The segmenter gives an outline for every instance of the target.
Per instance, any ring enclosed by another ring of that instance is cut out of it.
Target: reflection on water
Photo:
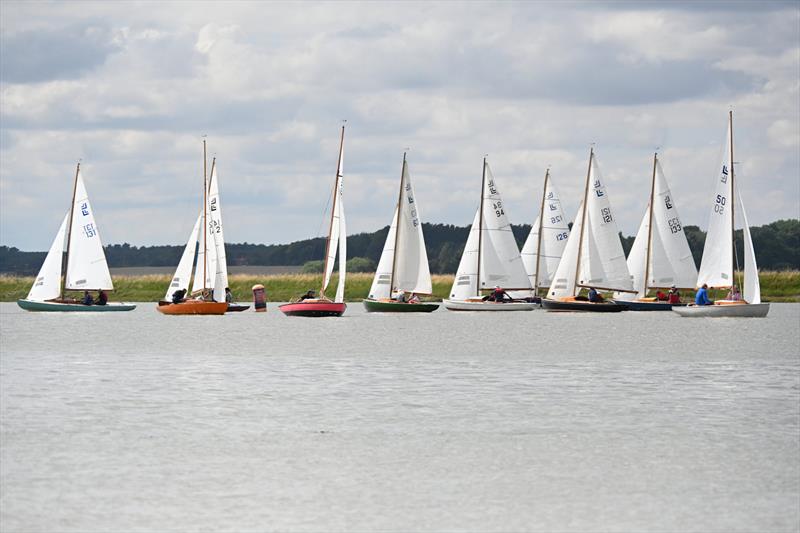
[[[799,528],[800,468],[800,304],[774,305],[767,319],[684,319],[669,313],[624,313],[616,316],[533,313],[453,313],[442,310],[429,315],[367,315],[354,303],[341,319],[284,318],[272,304],[267,314],[243,313],[221,317],[164,317],[146,303],[130,314],[66,315],[23,313],[13,304],[0,304],[0,527],[3,531],[214,530],[572,530],[752,530],[791,531]]]

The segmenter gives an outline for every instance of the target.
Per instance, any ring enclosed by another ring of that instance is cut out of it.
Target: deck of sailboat
[[[76,301],[72,302],[68,301],[40,301],[25,299],[19,299],[17,302],[19,307],[28,311],[51,312],[103,312],[130,311],[136,308],[136,304],[121,302],[109,302],[103,305],[86,305]]]
[[[364,307],[367,312],[395,312],[399,313],[418,312],[423,312],[427,313],[432,312],[438,309],[441,304],[430,302],[419,302],[415,303],[409,302],[401,302],[385,299],[378,300],[370,299],[364,299],[363,302]]]
[[[685,317],[747,317],[762,318],[767,316],[770,307],[770,303],[761,303],[753,304],[742,302],[731,302],[719,301],[712,305],[686,305],[688,306],[672,309],[679,315]]]

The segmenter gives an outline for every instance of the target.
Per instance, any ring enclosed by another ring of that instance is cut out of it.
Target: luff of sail
[[[63,260],[63,254],[66,244],[66,229],[68,224],[69,212],[67,212],[64,217],[55,238],[28,294],[27,299],[35,301],[46,301],[56,298],[60,295]]]
[[[71,232],[69,238],[69,252],[65,283],[65,288],[71,290],[113,290],[113,285],[100,238],[99,231],[80,171],[79,169],[76,176],[75,198],[72,210]]]
[[[570,231],[564,215],[560,199],[555,187],[552,182],[552,177],[548,177],[544,193],[543,208],[533,225],[521,252],[523,264],[533,286],[538,287],[550,287],[568,239]],[[536,276],[538,262],[538,280]],[[539,229],[541,225],[541,239]],[[537,247],[539,252],[537,256]]]
[[[712,199],[707,233],[697,280],[697,287],[707,283],[709,287],[727,288],[733,284],[733,220],[730,210],[734,207],[731,203],[732,193],[731,166],[731,139],[732,131],[730,121],[727,130],[724,154],[716,184],[714,195]]]
[[[420,294],[431,294],[432,286],[418,204],[415,197],[407,162],[404,154],[399,197],[393,218],[370,291],[369,296],[373,299],[389,298],[394,290]]]
[[[200,213],[191,232],[174,275],[165,295],[165,300],[170,300],[174,292],[180,290],[188,290],[192,271],[192,267],[197,249],[197,245],[199,229],[202,222],[202,213]]]

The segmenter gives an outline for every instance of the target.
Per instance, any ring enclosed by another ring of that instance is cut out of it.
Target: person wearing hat
[[[674,283],[670,289],[668,293],[668,302],[671,304],[681,304],[681,296],[679,291]]]

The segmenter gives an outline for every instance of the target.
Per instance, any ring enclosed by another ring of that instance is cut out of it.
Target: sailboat
[[[736,285],[734,264],[735,256],[734,242],[735,212],[737,206],[741,216],[744,245],[743,300],[718,300],[712,305],[698,306],[693,304],[673,309],[678,315],[693,317],[765,317],[768,313],[770,304],[761,302],[760,286],[756,261],[750,230],[741,195],[735,182],[734,172],[732,111],[730,111],[728,124],[725,155],[722,162],[719,176],[715,178],[716,185],[711,204],[710,219],[701,263],[696,284],[698,288],[705,284],[710,288],[729,289]]]
[[[79,300],[66,297],[66,291],[113,291],[113,285],[94,216],[78,163],[74,181],[72,203],[62,222],[43,264],[26,298],[17,300],[18,305],[23,309],[30,311],[64,311],[87,312],[127,311],[135,309],[135,304],[111,302],[101,305],[85,305]]]
[[[671,304],[646,295],[650,289],[669,289],[674,287],[680,290],[693,290],[694,283],[697,278],[697,269],[671,192],[658,159],[658,153],[654,153],[654,158],[649,201],[627,260],[628,269],[631,273],[635,293],[618,293],[615,297],[616,302],[626,304],[631,311],[663,311],[682,304]]]
[[[431,295],[432,285],[418,204],[415,198],[405,153],[404,152],[397,204],[384,246],[369,293],[369,298],[363,300],[363,305],[368,312],[432,312],[438,308],[440,304],[416,301],[409,301],[393,299],[395,293],[423,295]]]
[[[539,216],[534,223],[523,247],[521,253],[522,260],[534,291],[535,299],[539,297],[539,290],[549,288],[567,242],[570,231],[564,215],[560,199],[550,176],[550,168],[546,172]]]
[[[202,207],[165,297],[157,306],[159,312],[169,315],[221,315],[227,311],[228,305],[225,301],[225,288],[227,284],[227,271],[224,265],[225,261],[218,188],[213,178],[210,185],[206,170],[206,143],[204,139],[203,144],[203,184]],[[188,290],[193,260],[201,230],[203,235],[202,241],[197,252],[197,262],[192,293],[192,297],[176,302],[172,302],[172,295],[179,290]],[[219,235],[223,268],[218,267],[220,253],[216,241]],[[214,200],[211,218],[208,216],[212,198]],[[215,159],[212,165],[212,179],[215,174]],[[212,234],[212,242],[209,248],[208,234]]]
[[[591,149],[583,199],[581,203],[547,298],[542,300],[542,306],[548,311],[573,311],[616,312],[625,310],[627,306],[609,301],[595,303],[580,295],[582,288],[592,288],[605,291],[634,292],[630,275],[606,188],[596,163],[593,149]]]
[[[480,205],[475,215],[451,290],[450,299],[442,301],[447,309],[457,311],[531,311],[538,305],[530,301],[518,300],[500,302],[484,301],[481,295],[481,290],[490,290],[497,287],[510,291],[524,291],[524,294],[531,294],[532,289],[528,275],[525,270],[511,226],[505,213],[501,197],[487,161],[484,157],[483,167]]]
[[[341,130],[339,154],[333,192],[333,204],[331,210],[331,219],[326,244],[326,249],[323,272],[323,279],[319,297],[315,298],[307,298],[281,305],[279,309],[288,316],[322,317],[327,316],[340,316],[345,312],[344,293],[346,270],[346,227],[343,203],[343,150],[345,126],[343,125]],[[325,296],[325,291],[330,284],[338,248],[339,277],[335,297],[333,301]]]

